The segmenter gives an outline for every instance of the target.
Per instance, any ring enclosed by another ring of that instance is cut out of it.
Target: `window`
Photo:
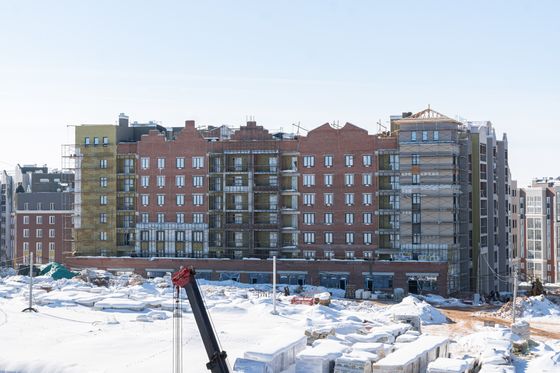
[[[417,142],[417,134],[414,130],[412,133],[411,131],[411,141],[415,142],[416,140]]]
[[[102,231],[100,232],[99,233],[99,239],[102,241],[106,241],[107,239],[107,232]]]
[[[304,232],[303,236],[304,242],[304,243],[309,244],[313,244],[315,241],[315,233],[313,232]]]
[[[334,257],[334,251],[330,250],[326,250],[325,252],[324,250],[324,258],[327,259],[333,259]]]
[[[355,257],[355,252],[353,251],[345,251],[345,258],[348,259],[354,259]]]
[[[331,174],[325,174],[324,177],[324,185],[327,187],[331,187],[333,184],[333,175]]]
[[[193,176],[193,187],[194,187],[198,188],[203,186],[203,176]]]
[[[362,203],[367,206],[371,205],[372,203],[373,197],[372,193],[363,193],[362,196]]]
[[[354,184],[354,174],[345,174],[345,185],[348,186],[353,186]]]
[[[149,214],[147,213],[142,213],[141,216],[141,222],[144,223],[148,223],[149,221]]]
[[[140,179],[141,185],[144,189],[145,188],[149,187],[149,176],[141,176]]]
[[[422,141],[428,141],[428,131],[422,131]]]
[[[141,197],[141,202],[143,206],[148,206],[149,204],[149,195],[147,194],[142,194]]]
[[[41,238],[43,237],[43,233],[42,229],[36,229],[36,238]]]
[[[49,242],[48,247],[49,251],[55,251],[55,243],[53,242]]]
[[[372,233],[370,232],[364,232],[363,235],[363,239],[364,245],[371,245],[372,243]]]
[[[101,224],[107,223],[107,214],[105,213],[100,213],[99,216],[99,223],[103,223]]]
[[[345,204],[348,205],[353,205],[354,203],[354,193],[345,193]]]
[[[412,177],[412,184],[415,185],[419,185],[420,183],[420,174],[413,174]]]
[[[202,194],[193,194],[193,205],[195,206],[199,206],[203,205],[204,201],[203,196]]]
[[[371,154],[365,154],[363,155],[362,156],[362,163],[363,163],[365,167],[371,167]]]
[[[141,157],[141,169],[145,169],[144,170],[149,168],[150,158],[148,157]]]
[[[363,254],[363,258],[367,260],[371,260],[373,257],[373,252],[371,251],[364,251]],[[365,242],[365,239],[364,240]]]
[[[108,161],[105,159],[101,159],[99,165],[100,168],[103,169],[107,169],[108,167]]]
[[[313,174],[304,174],[303,177],[303,185],[307,187],[314,186],[315,184],[315,175]]]
[[[433,141],[439,141],[439,131],[433,131]]]
[[[412,215],[412,223],[415,224],[421,223],[421,214],[418,212],[413,212]]]
[[[165,223],[165,214],[163,213],[157,213],[157,223]]]
[[[333,204],[333,193],[324,193],[324,204],[327,206],[332,206]]]
[[[196,156],[192,158],[192,167],[196,169],[199,169],[204,167],[204,157],[200,156]]]
[[[165,167],[165,158],[157,158],[157,165],[158,169],[164,169]]]
[[[90,139],[89,137],[85,137],[84,140],[84,145],[90,145]]]
[[[313,213],[305,213],[304,212],[303,217],[304,224],[309,225],[313,225],[315,222],[315,214]]]
[[[324,238],[325,244],[332,244],[333,242],[333,232],[325,232],[324,234]]]
[[[333,213],[328,212],[330,213],[324,213],[324,223],[327,225],[332,225],[333,223]]]
[[[54,210],[55,208],[55,203],[51,203],[53,202],[49,203],[49,206],[50,210]]]
[[[354,233],[350,232],[346,232],[345,234],[345,238],[346,244],[350,245],[354,243]]]
[[[42,210],[42,202],[38,202],[37,205],[37,210]]]
[[[30,216],[27,215],[23,216],[23,224],[29,224],[29,217]]]
[[[197,242],[199,243],[203,242],[204,238],[204,232],[202,231],[193,231],[192,234],[192,238],[193,242]]]
[[[183,206],[185,203],[185,195],[183,194],[177,194],[176,197],[176,205],[179,206]]]
[[[42,224],[43,222],[43,217],[41,216],[36,216],[36,224]]]
[[[193,223],[196,224],[200,224],[204,223],[204,214],[200,213],[193,213]]]
[[[367,213],[363,213],[363,223],[366,225],[371,225],[372,223],[372,213],[368,212]]]
[[[185,176],[183,175],[176,175],[175,180],[176,187],[181,188],[183,188],[185,185]]]
[[[99,182],[100,180],[100,187],[105,188],[107,187],[108,183],[108,178],[106,177],[100,177]]]
[[[161,194],[158,194],[157,197],[157,202],[158,206],[163,206],[165,203],[165,195]]]
[[[418,154],[412,154],[412,165],[419,165],[420,163],[420,155]]]
[[[421,202],[421,195],[418,193],[413,193],[412,196],[412,204],[414,204],[419,205]]]
[[[362,174],[362,184],[365,186],[371,186],[372,184],[372,174],[370,173],[364,173],[366,174]]]
[[[99,145],[99,137],[94,137],[94,145]]]
[[[156,184],[158,188],[162,188],[165,187],[165,176],[163,175],[158,175],[156,178]]]
[[[313,250],[304,250],[303,253],[304,258],[307,259],[314,259],[315,257],[315,251]]]
[[[345,155],[345,166],[348,167],[352,167],[353,165],[353,155]]]
[[[420,244],[421,242],[421,238],[420,234],[415,233],[414,235],[413,233],[412,240],[412,244]]]
[[[328,168],[332,167],[333,165],[333,156],[331,155],[325,155],[324,158],[324,166]]]
[[[179,169],[183,169],[185,166],[185,158],[183,157],[177,157],[176,160],[176,168]]]
[[[176,231],[175,234],[175,241],[178,242],[184,242],[185,240],[185,231]]]
[[[345,213],[345,224],[350,225],[352,225],[354,222],[354,214],[352,213]]]
[[[108,137],[103,137],[103,145],[105,146],[109,144],[109,140]]]
[[[177,213],[176,216],[176,221],[178,224],[182,224],[185,223],[185,214],[183,213]]]
[[[314,156],[310,155],[307,155],[303,157],[303,163],[304,167],[310,168],[308,167],[314,167]]]
[[[303,195],[303,199],[304,205],[311,206],[315,204],[315,194],[311,193],[304,193]]]
[[[29,229],[23,229],[23,236],[24,238],[28,238],[29,236]]]
[[[108,199],[107,195],[101,195],[100,198],[100,205],[107,205],[108,203]]]

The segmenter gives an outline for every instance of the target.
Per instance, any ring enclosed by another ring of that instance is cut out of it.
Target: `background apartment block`
[[[539,279],[544,282],[559,282],[558,270],[560,262],[560,244],[559,239],[560,235],[560,179],[544,178],[542,179],[534,179],[531,186],[519,189],[519,212],[517,224],[519,228],[519,253],[521,274],[523,279],[529,281]]]

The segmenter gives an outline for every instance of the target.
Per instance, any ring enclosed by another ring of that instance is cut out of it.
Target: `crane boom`
[[[185,289],[193,314],[209,359],[209,361],[206,365],[208,370],[214,373],[230,373],[229,367],[226,360],[227,356],[226,352],[221,350],[216,336],[211,323],[195,278],[195,270],[192,268],[182,268],[172,276],[172,281],[178,293],[181,287]]]

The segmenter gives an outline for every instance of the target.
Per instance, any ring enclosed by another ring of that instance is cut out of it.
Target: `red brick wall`
[[[362,272],[394,272],[394,278],[393,287],[398,288],[408,289],[406,273],[411,272],[420,272],[439,273],[438,282],[439,295],[447,296],[447,263],[411,262],[391,262],[379,261],[369,262],[357,260],[353,261],[333,261],[277,260],[277,271],[307,271],[307,284],[319,285],[319,272],[349,272],[349,284],[356,285],[358,289],[363,287],[364,283]],[[64,262],[68,267],[75,268],[95,267],[99,269],[116,268],[131,268],[136,272],[145,276],[145,269],[170,269],[177,270],[181,266],[192,266],[196,269],[219,271],[241,271],[272,272],[272,260],[237,260],[158,258],[113,258],[91,257],[67,257]],[[248,282],[248,275],[241,272],[241,282]],[[219,275],[214,271],[211,278],[217,280]]]

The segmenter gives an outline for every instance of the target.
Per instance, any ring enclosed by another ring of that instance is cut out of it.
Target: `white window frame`
[[[324,166],[327,168],[333,167],[333,159],[334,159],[333,155],[328,154],[324,156]]]
[[[184,169],[185,167],[185,158],[183,157],[176,157],[176,168],[179,169]]]
[[[193,200],[193,205],[196,206],[202,206],[204,203],[204,195],[202,194],[192,194]]]
[[[324,202],[325,206],[332,206],[334,203],[334,194],[332,193],[324,193]]]
[[[372,162],[373,156],[370,154],[365,154],[363,155],[362,156],[362,162],[364,167],[370,167],[372,166]]]
[[[177,194],[176,197],[176,205],[179,206],[184,206],[185,202],[185,195],[183,194]]]
[[[354,175],[353,173],[349,173],[344,175],[345,185],[345,186],[349,187],[354,185]]]
[[[332,174],[324,174],[324,183],[325,187],[332,187],[334,178],[334,175]]]
[[[204,156],[194,156],[192,159],[192,168],[196,169],[200,169],[204,167]]]
[[[303,166],[307,168],[314,167],[315,165],[315,157],[312,155],[304,155],[303,158]]]
[[[354,193],[345,193],[345,204],[346,206],[350,206],[354,205]]]
[[[150,177],[147,175],[143,175],[140,177],[141,187],[146,188],[148,188],[149,187],[149,183]]]
[[[315,174],[304,174],[303,177],[303,185],[306,187],[311,187],[315,185]]]
[[[333,224],[334,214],[331,212],[328,212],[324,213],[324,224],[327,225],[331,225]]]
[[[345,162],[345,167],[353,167],[354,163],[354,156],[351,154],[347,154],[344,156]]]
[[[166,159],[162,157],[158,157],[157,160],[157,168],[161,170],[161,169],[165,169],[165,167]]]
[[[140,159],[141,169],[145,170],[148,169],[149,169],[150,163],[150,158],[148,157],[141,157]]]

